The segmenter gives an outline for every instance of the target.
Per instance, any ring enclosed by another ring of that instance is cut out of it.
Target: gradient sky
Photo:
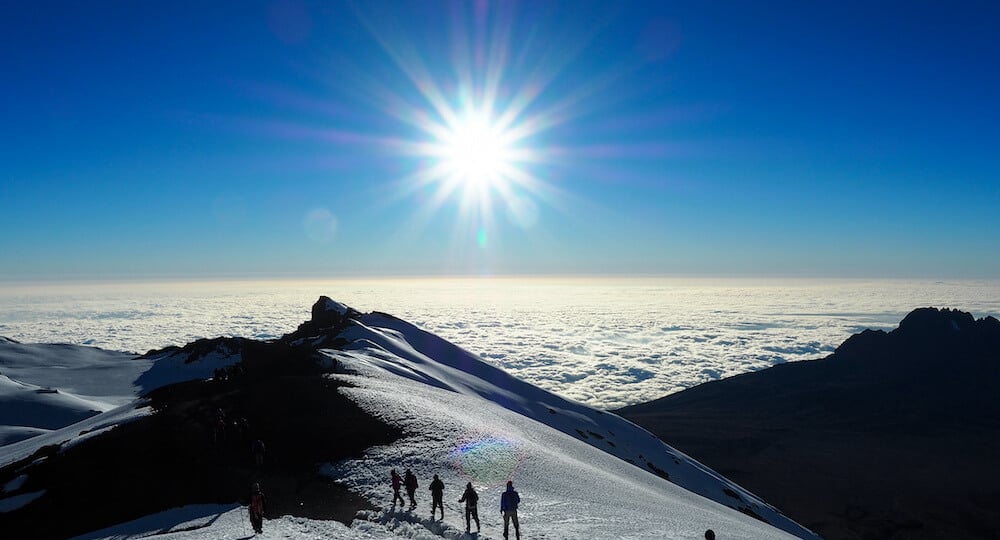
[[[611,2],[355,2],[5,2],[0,16],[0,280],[119,278],[612,273],[718,275],[1000,278],[1000,7],[1000,2],[658,2],[615,5]],[[522,104],[513,124],[529,130],[516,146],[532,158],[517,169],[534,180],[463,206],[459,189],[447,194],[442,181],[419,182],[436,160],[411,150],[433,138],[420,126],[443,121],[435,103],[455,110],[477,105],[494,89],[497,116]]]

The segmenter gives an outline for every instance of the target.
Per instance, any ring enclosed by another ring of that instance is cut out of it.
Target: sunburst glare
[[[481,111],[468,111],[451,125],[443,138],[437,142],[440,147],[440,156],[450,177],[450,181],[477,187],[488,186],[500,180],[504,170],[510,166],[511,155],[508,135],[504,133],[495,125],[487,112]]]
[[[475,18],[493,29],[479,31],[472,39],[463,32],[465,11],[460,5],[453,14],[452,36],[447,55],[436,55],[434,50],[419,49],[402,34],[386,30],[385,21],[362,20],[400,72],[408,79],[415,93],[375,83],[372,94],[382,110],[417,129],[408,136],[395,138],[386,147],[402,156],[416,157],[416,168],[390,184],[391,200],[404,200],[415,196],[421,201],[407,230],[419,231],[448,205],[457,204],[454,241],[460,245],[471,239],[471,244],[484,249],[499,230],[498,216],[505,217],[512,226],[527,230],[538,225],[543,206],[564,210],[563,205],[573,198],[539,173],[565,154],[565,145],[553,146],[546,133],[569,119],[567,100],[538,101],[562,66],[552,63],[551,57],[566,61],[566,54],[546,54],[544,60],[515,69],[512,52],[509,32],[514,23],[512,13],[475,7]],[[440,62],[441,57],[448,57],[446,65]]]
[[[553,39],[513,39],[513,35],[535,36],[538,30],[532,17],[516,15],[509,4],[452,3],[446,39],[425,40],[404,30],[406,23],[359,6],[355,16],[391,63],[375,67],[350,64],[331,78],[331,88],[350,89],[360,117],[371,111],[380,116],[368,118],[369,130],[347,124],[316,129],[293,122],[276,122],[262,127],[286,136],[378,148],[384,160],[377,165],[391,171],[385,182],[374,183],[373,205],[384,206],[407,205],[408,221],[397,233],[404,243],[451,220],[452,236],[449,247],[455,260],[474,253],[466,248],[486,249],[501,245],[509,231],[526,231],[541,244],[550,236],[542,225],[549,222],[547,212],[554,211],[572,220],[591,213],[599,205],[580,190],[568,190],[565,179],[619,178],[620,173],[606,174],[599,162],[635,156],[637,146],[656,156],[661,147],[651,147],[649,141],[595,139],[595,130],[567,128],[619,98],[607,91],[619,77],[635,67],[627,63],[615,64],[581,79],[572,67],[593,35],[553,32]],[[348,118],[347,110],[330,111],[309,99],[281,94],[280,99],[291,107]]]
[[[420,126],[429,140],[411,147],[413,153],[426,159],[425,165],[416,176],[405,180],[416,185],[434,184],[436,191],[435,200],[430,209],[435,210],[454,194],[459,197],[461,215],[468,217],[477,217],[479,222],[470,224],[480,231],[492,224],[495,202],[516,215],[526,205],[524,201],[542,182],[527,169],[532,161],[537,159],[532,149],[525,147],[525,138],[500,119],[488,108],[471,105],[459,111],[449,110],[442,121],[427,121]],[[478,233],[478,245],[484,246],[483,235]],[[523,226],[528,222],[521,220],[514,222]]]

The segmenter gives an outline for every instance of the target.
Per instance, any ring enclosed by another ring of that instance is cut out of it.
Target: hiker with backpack
[[[517,509],[520,502],[520,498],[518,492],[514,490],[512,481],[508,481],[506,491],[501,495],[500,508],[504,522],[504,531],[503,536],[505,540],[509,537],[509,522],[513,522],[516,538],[520,540],[519,525],[517,514]]]
[[[265,508],[265,498],[261,490],[259,483],[254,483],[252,487],[252,492],[249,510],[250,520],[255,533],[262,533],[262,525]]]
[[[415,492],[418,487],[418,483],[416,478],[410,469],[406,469],[404,477],[404,483],[410,502],[410,509],[416,508],[416,504],[414,496]]]
[[[436,508],[440,508],[441,512],[441,518],[443,521],[443,495],[444,485],[437,475],[435,474],[429,488],[432,495],[432,520],[434,517]]]
[[[477,527],[477,534],[480,530],[480,521],[478,515],[478,495],[470,482],[469,482],[464,493],[458,502],[460,503],[465,502],[465,510],[466,532],[469,533],[471,528],[470,517],[475,520]]]
[[[402,478],[395,469],[392,469],[390,475],[391,473],[391,483],[394,493],[393,497],[392,504],[395,507],[397,499],[401,507],[405,504],[400,494],[400,490],[402,483]]]

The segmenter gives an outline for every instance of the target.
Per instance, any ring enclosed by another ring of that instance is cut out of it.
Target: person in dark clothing
[[[478,495],[470,482],[469,482],[464,493],[458,502],[460,503],[465,502],[465,510],[466,532],[469,533],[471,528],[470,517],[476,521],[478,533],[480,530],[480,521],[478,515]]]
[[[414,496],[415,492],[418,487],[418,483],[416,478],[410,469],[406,469],[404,477],[404,483],[410,502],[410,509],[415,508],[416,504]]]
[[[441,509],[441,519],[443,519],[443,495],[444,485],[437,475],[435,474],[429,488],[432,495],[432,520],[434,516],[436,507]]]
[[[216,445],[220,445],[225,436],[226,427],[226,423],[224,419],[219,418],[216,421],[213,431],[213,441]]]
[[[258,483],[253,483],[252,490],[251,500],[249,508],[250,520],[254,530],[257,533],[262,533],[262,524],[265,507],[265,498]]]
[[[255,467],[259,468],[263,466],[264,461],[265,453],[265,446],[262,440],[258,439],[253,442],[251,450],[254,458]]]
[[[512,520],[514,526],[516,538],[520,540],[519,525],[517,514],[517,509],[520,502],[519,494],[513,489],[512,481],[508,481],[506,491],[501,495],[500,508],[504,521],[504,538],[508,540],[509,532],[509,524]]]
[[[400,506],[404,505],[404,501],[400,494],[400,490],[402,483],[402,478],[395,469],[391,469],[391,484],[394,492],[392,504],[395,506],[398,499]]]
[[[705,531],[705,536],[704,534],[706,540],[715,540],[715,534],[713,530],[709,529]]]

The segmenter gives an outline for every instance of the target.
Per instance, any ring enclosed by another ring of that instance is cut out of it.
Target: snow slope
[[[323,353],[360,375],[346,378],[358,388],[346,392],[365,409],[410,434],[410,438],[394,446],[373,450],[364,460],[334,466],[327,472],[374,500],[390,503],[383,481],[389,468],[411,468],[428,484],[431,474],[440,474],[457,498],[466,481],[473,481],[481,491],[481,500],[497,506],[501,486],[511,477],[524,489],[525,515],[540,523],[558,523],[559,532],[546,531],[546,538],[576,538],[580,535],[647,538],[690,537],[691,531],[723,528],[727,538],[781,537],[778,531],[717,503],[741,507],[796,535],[809,538],[815,536],[749,493],[622,418],[575,403],[518,380],[459,347],[389,315],[374,313],[358,317],[358,324],[347,328],[339,336],[352,342],[341,350],[328,350]],[[458,515],[459,505],[446,496],[450,513]],[[497,521],[488,506],[482,516]],[[669,483],[651,472],[670,477]]]
[[[360,514],[352,525],[288,517],[267,521],[262,538],[332,538],[337,539],[466,538],[458,499],[467,481],[479,490],[482,534],[470,538],[493,539],[502,537],[502,521],[498,509],[500,491],[510,478],[522,495],[521,518],[524,538],[562,539],[597,538],[699,538],[710,527],[722,538],[766,539],[816,536],[757,498],[620,417],[559,397],[515,378],[445,340],[389,315],[374,313],[358,316],[336,336],[348,344],[339,349],[320,349],[319,356],[350,374],[329,375],[352,383],[342,391],[366,411],[402,429],[406,436],[391,445],[371,448],[362,458],[321,465],[319,470],[366,497],[384,510]],[[175,509],[86,535],[82,538],[134,538],[146,536],[183,540],[248,537],[245,509],[199,505]],[[45,444],[72,445],[150,411],[142,399],[32,439],[0,447],[0,466],[25,457]],[[183,355],[173,353],[151,360],[144,380],[164,383],[209,375],[214,366],[238,361],[238,357],[220,350],[203,365],[185,363]],[[416,511],[391,508],[387,473],[390,468],[412,469],[421,481]],[[434,473],[445,481],[445,520],[430,519],[427,487]],[[0,494],[0,503],[30,504],[16,491]],[[329,336],[315,337],[314,346],[330,342]],[[749,516],[746,511],[762,516],[775,528]],[[340,313],[342,304],[329,304],[328,309]]]
[[[57,429],[112,408],[106,404],[81,398],[55,389],[45,388],[12,380],[4,375],[0,375],[0,424],[7,426],[30,427],[45,429]]]
[[[150,369],[152,362],[135,358],[132,354],[107,351],[91,347],[61,344],[22,344],[0,337],[0,438],[0,447],[57,430],[135,400],[138,386],[134,383],[140,374]]]
[[[110,407],[122,405],[135,399],[138,388],[135,382],[139,375],[149,370],[153,363],[148,360],[137,358],[135,354],[103,350],[98,348],[64,344],[24,344],[0,338],[0,373],[20,382],[51,388],[89,400],[104,403]]]
[[[190,355],[184,350],[166,350],[140,357],[130,353],[124,353],[83,346],[63,344],[24,344],[0,337],[0,453],[0,465],[8,454],[23,455],[22,451],[14,452],[5,446],[70,426],[83,420],[134,402],[140,396],[151,390],[177,382],[211,377],[215,369],[232,365],[241,359],[239,352],[223,345],[199,357],[197,362],[189,362]],[[37,448],[54,440],[67,441],[75,431],[69,429],[68,434],[56,435],[17,448]],[[98,420],[97,424],[109,425],[110,420]]]

